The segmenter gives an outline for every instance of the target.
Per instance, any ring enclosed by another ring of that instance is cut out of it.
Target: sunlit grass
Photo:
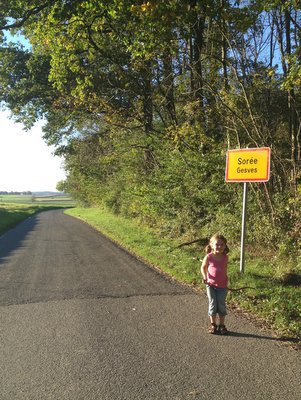
[[[283,257],[274,256],[267,259],[246,255],[245,274],[240,274],[239,269],[239,249],[232,249],[229,256],[229,267],[230,287],[235,288],[248,286],[252,288],[236,292],[229,292],[228,301],[229,305],[251,313],[261,318],[281,334],[296,339],[301,338],[301,265],[300,260],[289,260]],[[196,246],[178,248],[180,243],[167,237],[163,238],[154,230],[141,226],[134,220],[128,219],[114,215],[103,209],[94,208],[69,208],[65,212],[80,219],[92,226],[141,259],[159,269],[170,276],[182,282],[203,288],[199,274],[200,262],[204,255],[203,249]],[[43,204],[0,203],[0,233],[5,232],[19,222],[41,211],[57,208],[62,206]]]
[[[155,234],[152,230],[141,226],[132,220],[110,214],[104,210],[96,208],[75,208],[66,211],[66,213],[81,219],[100,231],[120,245],[140,258],[155,266],[159,267],[165,272],[187,283],[195,283],[199,279],[198,275],[199,263],[196,261],[195,256],[177,248],[177,243],[167,239],[163,239]]]
[[[287,273],[281,274],[281,270],[288,271],[288,260],[276,258],[268,259],[257,258],[246,255],[245,274],[239,273],[239,249],[232,249],[229,256],[229,267],[230,287],[237,288],[248,286],[253,288],[235,292],[229,292],[228,301],[229,305],[251,313],[262,319],[281,334],[296,339],[301,339],[301,286],[298,280],[301,276],[300,265],[295,269],[290,282],[286,281]],[[178,248],[179,243],[169,238],[163,238],[151,229],[143,227],[133,220],[111,214],[107,210],[95,208],[75,208],[65,211],[70,215],[81,219],[106,235],[116,242],[147,262],[157,267],[171,276],[183,282],[203,288],[199,273],[200,261],[204,256],[204,249],[195,247]]]
[[[15,225],[29,217],[34,214],[44,211],[52,209],[62,208],[69,207],[71,203],[61,202],[56,199],[56,201],[48,202],[33,202],[30,200],[30,196],[13,196],[8,199],[13,202],[11,203],[3,201],[3,197],[8,198],[6,196],[0,196],[0,234],[15,226]],[[24,200],[23,204],[20,200]]]

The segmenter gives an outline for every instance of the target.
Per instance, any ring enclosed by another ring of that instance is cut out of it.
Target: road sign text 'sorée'
[[[269,180],[270,170],[270,148],[251,148],[231,150],[227,151],[226,172],[226,176],[225,178],[227,182],[266,182]]]

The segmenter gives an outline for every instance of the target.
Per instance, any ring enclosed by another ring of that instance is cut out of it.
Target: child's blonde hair
[[[208,255],[212,250],[211,243],[214,241],[218,240],[222,240],[224,242],[225,246],[224,253],[227,254],[229,253],[229,247],[227,245],[227,240],[223,235],[216,233],[218,234],[214,234],[210,239],[210,240],[209,244],[206,246],[205,250]]]

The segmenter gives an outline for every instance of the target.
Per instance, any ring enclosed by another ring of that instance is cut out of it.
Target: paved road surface
[[[0,238],[0,400],[46,400],[50,399],[65,400],[188,400],[193,399],[296,400],[301,398],[301,358],[299,353],[278,343],[269,333],[264,333],[240,317],[230,314],[227,325],[235,332],[227,337],[207,335],[206,297],[167,280],[117,247],[88,226],[58,211],[48,211],[29,219]]]

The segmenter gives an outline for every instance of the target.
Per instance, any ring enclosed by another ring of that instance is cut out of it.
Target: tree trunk
[[[226,21],[223,15],[223,11],[225,6],[224,1],[225,0],[221,0],[221,4],[220,2],[221,8],[220,13],[222,14],[220,15],[221,21],[222,41],[222,61],[223,71],[224,89],[226,92],[229,88],[228,76],[227,61],[227,51],[228,47],[226,38],[227,36],[227,32]]]
[[[204,45],[204,38],[205,16],[205,12],[202,16],[195,8],[197,1],[193,0],[190,3],[190,8],[192,12],[192,19],[190,43],[190,55],[191,77],[191,90],[195,99],[199,101],[202,109],[204,104],[203,81],[203,69],[201,57],[202,52]]]
[[[153,129],[153,109],[152,90],[152,86],[151,81],[152,77],[151,62],[147,61],[144,65],[142,72],[143,82],[143,94],[142,98],[143,104],[143,115],[144,131],[147,137],[149,136]],[[154,158],[151,150],[148,145],[144,149],[144,156],[145,166],[146,170],[151,169],[154,164]]]
[[[169,117],[172,122],[172,123],[177,124],[176,111],[175,107],[174,92],[174,80],[172,62],[172,57],[170,53],[170,51],[166,50],[164,56],[163,54],[164,82],[164,90],[166,109]]]
[[[291,139],[291,151],[292,173],[292,182],[295,188],[296,184],[296,180],[298,172],[298,155],[297,148],[298,150],[297,141],[297,122],[296,107],[295,109],[296,104],[295,93],[293,88],[288,91],[288,98],[289,120],[289,132]],[[286,45],[286,55],[290,57],[291,55],[291,23],[290,12],[287,8],[284,12],[285,27]],[[288,64],[287,73],[290,74],[290,61]]]

